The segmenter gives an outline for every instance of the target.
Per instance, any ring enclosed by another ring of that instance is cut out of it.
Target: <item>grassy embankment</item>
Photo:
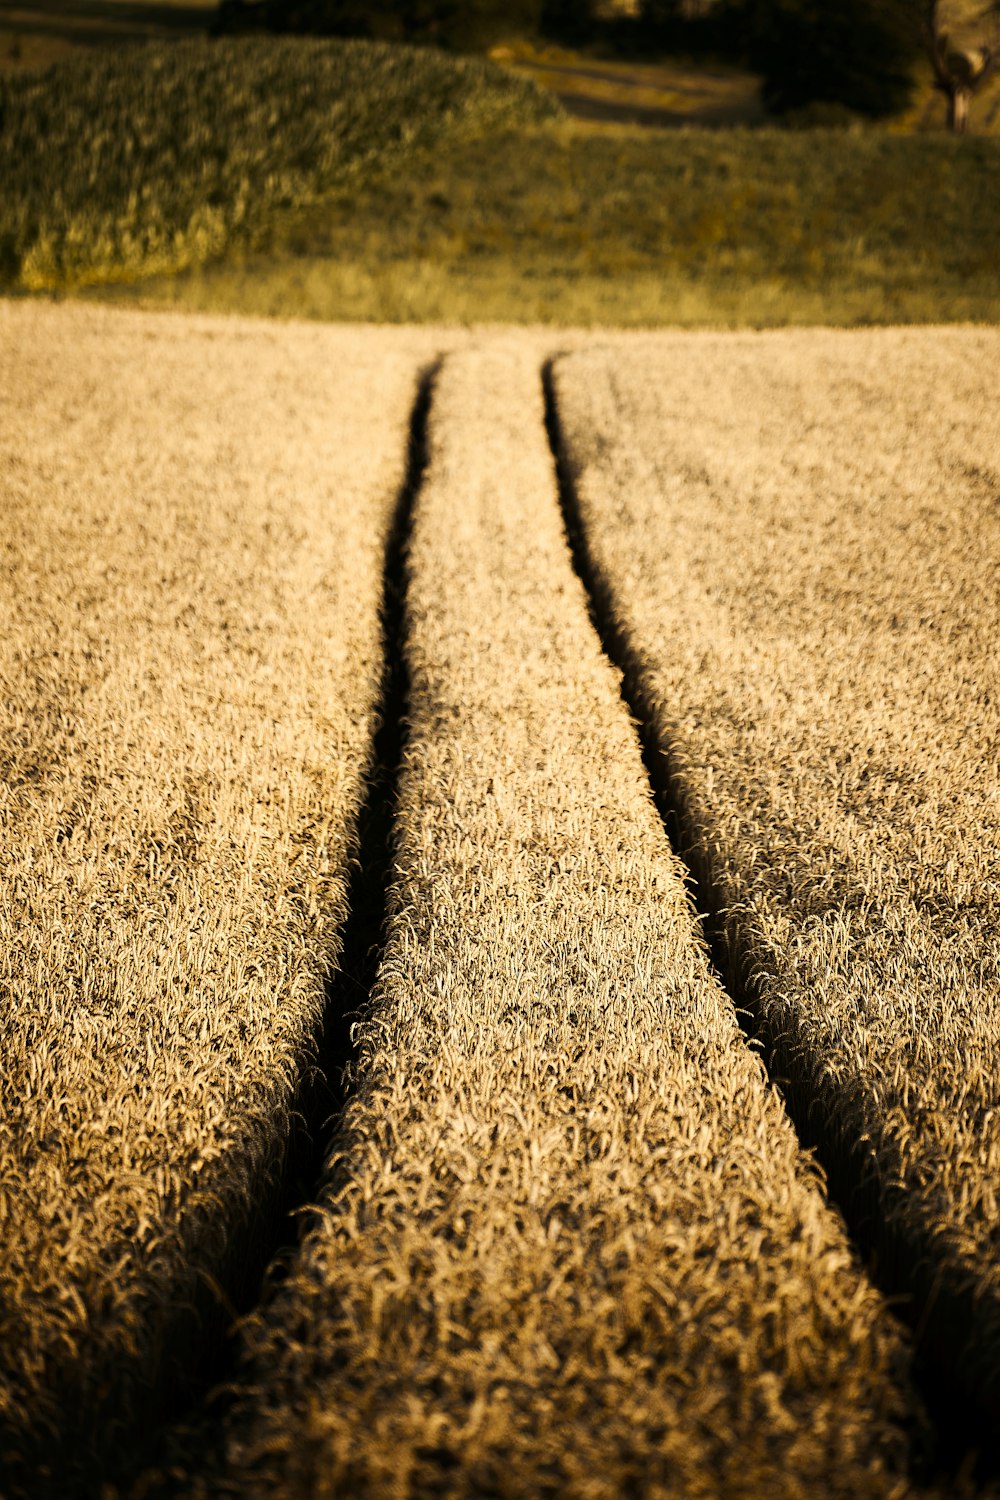
[[[523,343],[448,359],[431,402],[429,469],[417,502],[409,564],[406,652],[411,681],[387,944],[371,1010],[360,1030],[357,1076],[311,1231],[277,1296],[247,1331],[247,1357],[217,1470],[189,1462],[176,1483],[182,1494],[520,1496],[896,1496],[905,1492],[917,1412],[900,1332],[858,1265],[724,992],[711,974],[681,866],[664,837],[615,674],[602,654],[565,542],[546,436],[538,355]]]
[[[995,191],[1000,142],[866,131],[694,130],[677,132],[591,126],[558,118],[553,100],[484,61],[344,43],[248,40],[193,43],[106,54],[38,78],[4,80],[0,163],[6,191],[0,209],[0,282],[10,289],[85,289],[189,308],[355,319],[720,324],[995,319],[999,305],[1000,197]]]
[[[998,1028],[1000,1021],[1000,843],[998,559],[1000,555],[1000,342],[993,332],[953,332],[678,339],[632,348],[626,357],[593,350],[555,365],[556,396],[599,596],[629,666],[633,691],[705,893],[719,915],[733,972],[743,980],[767,1052],[888,1287],[908,1295],[928,1371],[992,1452],[1000,1403],[1000,1146]]]
[[[366,44],[247,38],[240,41],[192,41],[109,51],[38,74],[0,79],[0,174],[6,186],[0,213],[0,275],[14,288],[49,290],[176,271],[264,235],[276,218],[314,202],[338,187],[367,180],[375,169],[398,169],[411,154],[438,148],[443,141],[545,118],[558,108],[530,84],[514,79],[483,59],[449,59],[438,52]]]
[[[382,673],[379,609],[383,551],[404,466],[408,420],[421,353],[416,344],[308,330],[282,333],[121,320],[9,305],[0,309],[0,469],[4,472],[0,740],[4,748],[0,827],[5,877],[0,913],[0,1486],[5,1494],[73,1494],[72,1471],[85,1474],[92,1494],[196,1370],[240,1286],[261,1269],[269,1203],[285,1157],[302,1080],[315,1056],[326,981],[335,969]]]

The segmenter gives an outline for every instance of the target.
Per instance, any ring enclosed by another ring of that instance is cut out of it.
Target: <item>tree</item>
[[[920,50],[920,37],[913,25],[913,0],[784,0],[749,0],[748,15],[751,59],[763,75],[765,103],[774,111],[785,112],[816,103],[833,104],[873,117],[893,113],[906,106],[914,88],[914,70]]]
[[[967,128],[971,98],[1000,63],[1000,0],[962,0],[790,0],[748,0],[752,59],[764,76],[765,102],[779,112],[819,102],[840,105],[871,116],[886,115],[905,107],[914,89],[921,52],[929,58],[936,87],[948,100],[948,124],[959,133]]]
[[[948,104],[948,126],[955,133],[966,133],[971,99],[997,65],[998,53],[996,42],[997,21],[1000,16],[1000,3],[993,3],[977,16],[978,22],[991,21],[994,35],[988,40],[982,35],[968,34],[959,41],[954,41],[946,27],[948,23],[940,0],[923,0],[922,31],[934,74],[936,89],[945,94]]]
[[[740,53],[744,30],[744,14],[747,8],[747,0],[635,0],[633,13],[637,21],[639,33],[658,46],[696,52],[700,51]]]
[[[380,40],[436,43],[446,47],[483,46],[512,28],[533,32],[539,24],[543,0],[220,0],[221,30],[238,28],[246,20],[272,30],[315,35],[372,37]]]

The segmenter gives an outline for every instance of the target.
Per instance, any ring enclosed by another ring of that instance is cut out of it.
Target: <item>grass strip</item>
[[[405,465],[408,420],[425,343],[403,337],[137,317],[17,304],[0,307],[0,467],[4,475],[0,740],[5,752],[0,814],[4,877],[0,916],[0,1244],[0,1460],[9,1493],[64,1494],[109,1478],[188,1381],[260,1269],[302,1082],[315,1061],[326,983],[335,969],[383,672],[379,617],[383,556]]]
[[[681,867],[665,840],[615,673],[602,654],[563,535],[532,341],[503,341],[446,360],[431,406],[428,477],[416,505],[408,598],[409,732],[397,811],[396,874],[384,960],[371,1012],[359,1026],[356,1077],[314,1221],[288,1278],[247,1330],[247,1355],[217,1466],[190,1461],[179,1485],[185,1494],[616,1496],[903,1495],[917,1417],[904,1338],[863,1273],[708,961]]]
[[[404,171],[374,167],[308,208],[273,218],[253,249],[181,276],[122,289],[121,293],[183,308],[378,321],[529,322],[568,326],[749,326],[926,322],[1000,319],[1000,196],[994,191],[1000,164],[1000,139],[895,136],[882,131],[684,130],[593,129],[562,121],[528,128],[515,120],[508,127],[443,141],[438,149],[409,153]]]
[[[1000,890],[1000,728],[996,688],[1000,484],[996,332],[957,330],[665,337],[618,350],[575,353],[555,366],[554,393],[597,598],[619,650],[689,857],[714,908],[727,967],[748,998],[762,1043],[806,1138],[818,1143],[825,1168],[886,1288],[904,1294],[940,1417],[990,1455],[1000,1400],[1000,1213],[995,1186],[1000,1155],[998,1028],[1000,953],[995,917]]]

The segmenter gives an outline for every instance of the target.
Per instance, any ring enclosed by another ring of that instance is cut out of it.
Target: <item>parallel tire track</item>
[[[447,360],[434,392],[426,482],[416,505],[408,568],[409,731],[397,809],[396,870],[384,956],[370,1012],[358,1028],[357,1072],[314,1221],[284,1284],[247,1327],[235,1401],[215,1457],[178,1474],[184,1495],[445,1496],[896,1496],[905,1493],[919,1421],[904,1338],[861,1271],[707,961],[681,868],[666,844],[615,677],[592,630],[566,548],[534,359],[501,339],[487,350]]]

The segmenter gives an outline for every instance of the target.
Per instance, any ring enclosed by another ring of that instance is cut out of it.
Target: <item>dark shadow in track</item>
[[[242,1279],[225,1335],[215,1357],[198,1371],[197,1387],[173,1422],[193,1434],[218,1427],[231,1398],[228,1384],[236,1374],[241,1354],[240,1321],[274,1293],[291,1270],[310,1209],[321,1198],[329,1150],[348,1096],[353,1025],[366,1011],[384,947],[388,897],[392,881],[395,815],[405,742],[410,682],[404,647],[407,555],[415,503],[422,487],[428,460],[428,421],[440,359],[422,372],[410,420],[406,467],[384,553],[382,596],[380,602],[384,669],[365,801],[358,818],[357,849],[348,890],[349,913],[344,927],[338,969],[328,982],[322,1031],[317,1040],[317,1061],[303,1087],[287,1152],[280,1200],[268,1213],[267,1232],[258,1238],[250,1274]],[[150,1493],[171,1493],[168,1484]],[[176,1440],[172,1433],[165,1435],[168,1446]]]
[[[224,1337],[214,1357],[197,1371],[196,1389],[189,1391],[184,1410],[167,1417],[172,1426],[142,1466],[152,1472],[144,1494],[172,1495],[169,1450],[190,1452],[201,1444],[212,1446],[232,1397],[229,1384],[236,1375],[242,1351],[239,1322],[276,1292],[291,1270],[308,1216],[308,1208],[320,1200],[329,1150],[348,1096],[348,1078],[353,1055],[352,1026],[365,1013],[381,960],[393,866],[395,813],[406,735],[406,719],[410,686],[405,650],[406,561],[415,503],[422,487],[428,460],[428,421],[440,359],[422,372],[410,420],[406,467],[384,553],[382,596],[380,602],[384,665],[382,689],[365,801],[358,818],[357,849],[348,890],[349,913],[344,927],[338,969],[328,982],[322,1032],[317,1040],[317,1061],[303,1087],[287,1152],[280,1200],[267,1213],[267,1233],[257,1236],[251,1274],[242,1278]]]
[[[439,361],[422,373],[410,421],[406,468],[385,550],[380,612],[385,666],[366,795],[358,820],[357,850],[348,891],[349,914],[344,928],[339,966],[328,984],[322,1034],[318,1040],[318,1062],[299,1112],[299,1128],[291,1142],[278,1229],[255,1279],[253,1291],[241,1312],[259,1301],[261,1274],[266,1267],[268,1285],[279,1282],[298,1245],[301,1210],[318,1199],[331,1134],[346,1102],[348,1069],[353,1056],[352,1027],[365,1013],[382,956],[393,865],[395,813],[404,748],[410,683],[405,651],[406,558],[415,503],[422,486],[428,459],[427,427]]]
[[[993,1414],[960,1389],[942,1356],[941,1341],[903,1268],[922,1252],[895,1239],[887,1245],[868,1151],[825,1125],[807,1088],[795,1085],[792,1063],[781,1054],[781,1039],[767,1035],[758,1023],[753,976],[755,962],[750,954],[736,951],[722,916],[723,899],[709,871],[693,853],[695,839],[670,763],[670,747],[660,743],[629,644],[615,620],[612,591],[590,551],[571,463],[559,416],[553,373],[559,354],[544,362],[542,377],[546,429],[556,469],[560,508],[575,571],[585,589],[590,617],[605,653],[621,674],[621,695],[637,728],[643,762],[669,842],[686,866],[717,977],[728,993],[749,1046],[760,1053],[804,1148],[814,1153],[825,1174],[829,1198],[840,1211],[856,1248],[872,1279],[910,1329],[915,1345],[914,1377],[932,1427],[919,1420],[913,1434],[916,1482],[944,1484],[946,1494],[968,1494],[968,1484],[984,1483],[1000,1475],[1000,1458],[992,1449]]]

